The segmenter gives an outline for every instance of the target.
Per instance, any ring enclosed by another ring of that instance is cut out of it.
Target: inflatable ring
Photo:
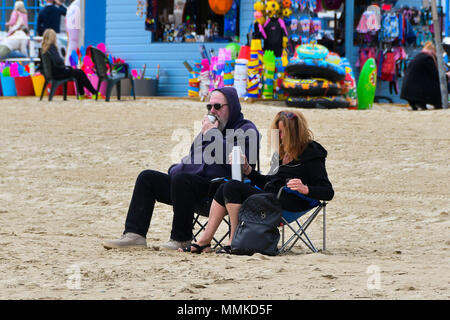
[[[287,65],[286,70],[289,75],[298,78],[323,78],[332,81],[337,81],[344,80],[346,76],[345,68],[341,66],[330,63],[324,60],[310,59],[292,59],[290,63]]]
[[[297,54],[300,59],[323,59],[328,55],[329,51],[325,46],[318,44],[305,44],[298,46],[296,49]]]
[[[286,103],[288,106],[302,108],[316,108],[320,109],[337,108],[348,108],[350,104],[346,99],[341,96],[329,97],[294,97],[292,96],[287,98]]]
[[[284,78],[282,84],[283,88],[288,95],[295,96],[335,96],[341,94],[341,84],[333,82],[323,79],[302,79]]]

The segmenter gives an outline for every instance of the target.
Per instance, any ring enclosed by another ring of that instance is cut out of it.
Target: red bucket
[[[250,53],[251,49],[250,46],[242,46],[240,50],[239,55],[237,59],[245,59],[250,60]]]
[[[30,76],[27,76],[23,77],[15,77],[14,79],[17,92],[17,96],[33,96],[36,94],[35,93],[32,80]]]

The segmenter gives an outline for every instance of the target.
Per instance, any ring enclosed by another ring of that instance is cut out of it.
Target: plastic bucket
[[[154,79],[136,79],[134,80],[135,90],[135,95],[138,96],[157,96],[158,80]]]
[[[31,76],[26,76],[24,77],[16,77],[14,78],[17,94],[17,96],[34,96],[35,92],[32,81]]]
[[[251,49],[250,46],[241,46],[239,54],[237,59],[243,59],[250,60],[250,53]]]
[[[1,76],[1,84],[2,88],[3,96],[17,96],[17,93],[14,78],[12,77],[7,77]]]
[[[45,79],[43,75],[37,75],[35,76],[31,76],[32,83],[34,90],[36,96],[40,97],[45,81]]]
[[[129,79],[123,79],[120,81],[121,87],[121,96],[131,96],[131,83]],[[117,93],[116,86],[115,84],[112,90],[111,97],[117,96]],[[136,88],[135,89],[136,91]]]
[[[99,79],[98,81],[98,79],[97,75],[88,75],[88,78],[95,89],[97,89]],[[104,96],[106,96],[107,81],[103,81],[101,84],[99,92]],[[84,88],[85,94],[90,95],[91,93],[90,91],[85,88],[85,90]]]

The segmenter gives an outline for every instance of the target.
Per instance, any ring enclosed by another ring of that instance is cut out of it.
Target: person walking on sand
[[[218,119],[211,121],[206,114],[203,119],[201,131],[194,140],[191,146],[189,154],[182,159],[180,163],[172,165],[168,170],[168,174],[152,170],[146,170],[140,173],[135,184],[125,223],[125,229],[121,238],[102,242],[105,249],[120,249],[137,247],[147,248],[146,236],[149,229],[156,201],[171,205],[173,209],[172,229],[169,241],[160,247],[164,250],[173,250],[190,245],[192,238],[193,219],[195,207],[207,197],[211,179],[219,177],[231,177],[231,166],[228,162],[224,150],[231,150],[236,140],[240,143],[253,168],[256,164],[259,141],[259,133],[255,125],[251,121],[244,119],[236,89],[232,87],[225,87],[212,91],[207,108],[209,116]],[[214,159],[209,158],[208,154],[213,146],[219,147],[215,149]],[[229,136],[230,131],[235,134]]]

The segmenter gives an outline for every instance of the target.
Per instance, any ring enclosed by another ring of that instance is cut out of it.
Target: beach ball
[[[208,0],[209,4],[210,7],[213,12],[219,15],[224,15],[231,9],[233,2],[233,0]]]

